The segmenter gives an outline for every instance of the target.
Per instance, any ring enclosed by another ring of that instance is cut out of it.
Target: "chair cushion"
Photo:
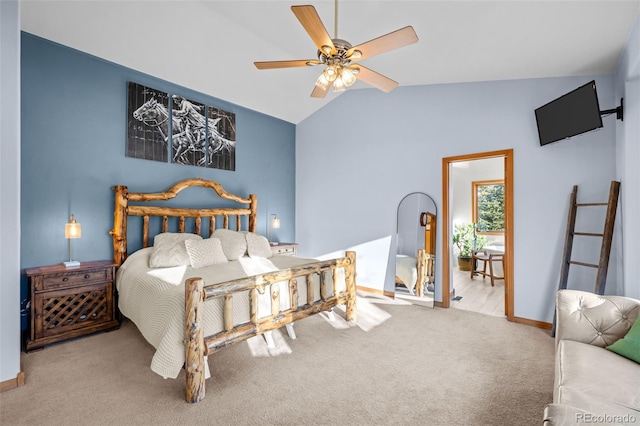
[[[585,343],[567,340],[562,340],[558,345],[556,356],[555,369],[554,402],[566,404],[594,413],[595,408],[610,404],[614,405],[619,408],[610,414],[628,412],[629,408],[640,411],[640,366],[632,361],[600,347]]]

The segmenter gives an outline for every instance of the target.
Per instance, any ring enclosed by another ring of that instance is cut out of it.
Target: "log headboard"
[[[137,193],[129,192],[127,186],[114,186],[115,195],[114,226],[110,233],[113,239],[114,261],[119,267],[127,257],[127,222],[128,216],[139,216],[143,218],[142,241],[142,247],[149,247],[149,217],[162,217],[162,232],[168,232],[169,226],[169,218],[178,218],[178,232],[185,232],[185,218],[193,218],[193,233],[201,235],[201,224],[203,218],[209,218],[209,237],[216,228],[216,217],[223,217],[222,228],[229,229],[229,217],[235,217],[236,230],[241,231],[242,217],[248,216],[248,231],[256,233],[257,223],[257,195],[251,194],[246,198],[226,192],[218,182],[199,178],[180,181],[164,192],[152,193]],[[246,206],[236,207],[185,208],[181,207],[132,204],[130,202],[138,203],[164,201],[175,198],[181,191],[190,187],[202,187],[211,189],[222,199],[233,201]]]

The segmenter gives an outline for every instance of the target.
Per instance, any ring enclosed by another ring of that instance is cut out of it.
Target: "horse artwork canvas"
[[[174,95],[172,99],[172,162],[176,163],[217,168],[228,170],[235,170],[235,114],[211,107],[207,108],[209,114],[205,114],[205,105]]]
[[[169,113],[169,94],[129,81],[128,113],[127,118],[128,132],[126,156],[131,157],[166,162],[170,159],[173,163],[235,171],[235,114],[221,109],[209,106],[175,95],[171,95],[171,109]]]
[[[207,167],[217,168],[227,170],[235,171],[235,139],[236,131],[235,114],[209,105],[207,110],[208,128],[208,138]]]
[[[207,125],[206,118],[204,114],[205,105],[187,99],[173,94],[172,99],[172,162],[180,164],[200,166],[205,167],[206,162]]]
[[[133,82],[128,82],[127,140],[126,156],[130,157],[164,162],[168,162],[168,137],[169,133],[168,93],[144,86]]]

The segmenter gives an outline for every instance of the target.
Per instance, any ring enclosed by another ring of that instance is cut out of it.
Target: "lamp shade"
[[[337,77],[333,83],[334,92],[340,92],[345,91],[346,87],[346,86],[342,78],[342,75],[341,75]]]
[[[355,83],[356,79],[356,78],[350,69],[346,68],[343,68],[341,74],[342,81],[343,81],[345,86],[348,87]]]
[[[317,87],[321,89],[326,91],[328,88],[330,84],[330,83],[325,77],[324,71],[318,78],[315,84]]]
[[[272,232],[273,229],[277,229],[280,228],[280,221],[276,214],[271,214],[270,216],[271,218],[269,222],[269,240],[271,245],[275,245],[278,243],[273,243]]]
[[[65,224],[65,238],[70,239],[81,238],[81,226],[75,219],[73,213],[70,217],[69,223]]]

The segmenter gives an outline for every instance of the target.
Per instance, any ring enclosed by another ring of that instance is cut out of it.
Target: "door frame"
[[[450,165],[459,162],[500,157],[504,158],[505,211],[505,254],[504,258],[505,296],[505,314],[508,321],[514,321],[514,290],[513,286],[514,268],[514,236],[513,177],[513,149],[503,150],[469,154],[443,158],[442,163],[442,265],[442,302],[437,305],[446,308],[450,308],[451,267],[451,230],[449,205],[450,201]]]

